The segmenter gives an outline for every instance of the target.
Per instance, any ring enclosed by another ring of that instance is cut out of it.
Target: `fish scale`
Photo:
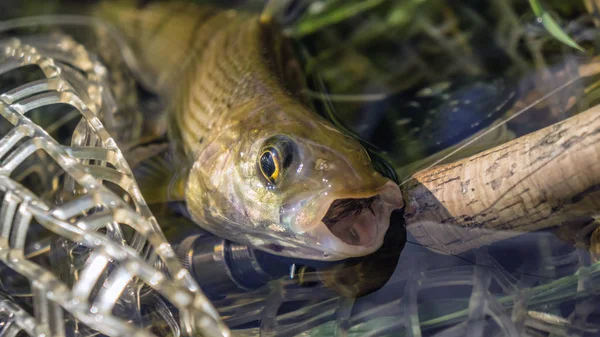
[[[196,76],[189,76],[190,95],[197,97],[197,101],[204,101],[206,106],[204,109],[192,109],[193,99],[188,98],[181,100],[183,107],[177,111],[179,128],[184,128],[193,121],[205,123],[206,129],[216,130],[221,127],[216,120],[222,119],[233,110],[239,112],[238,107],[260,94],[263,99],[269,95],[278,96],[278,99],[285,99],[281,92],[272,89],[266,90],[266,84],[275,81],[268,78],[268,72],[262,59],[250,57],[246,59],[245,65],[241,67],[235,62],[223,64],[226,58],[219,55],[237,55],[243,51],[248,55],[260,55],[259,47],[261,43],[257,39],[258,22],[252,17],[240,14],[241,18],[237,18],[222,29],[208,46],[206,51],[199,56],[194,69],[189,71]],[[186,141],[186,153],[199,153],[204,147],[197,138],[187,136]],[[232,40],[232,31],[237,31]],[[196,136],[204,137],[195,131]],[[215,49],[220,53],[210,52]],[[239,90],[240,86],[246,90]]]

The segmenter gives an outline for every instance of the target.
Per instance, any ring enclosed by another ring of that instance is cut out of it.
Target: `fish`
[[[372,254],[379,249],[390,224],[391,212],[403,208],[403,199],[398,184],[377,171],[370,156],[359,140],[339,130],[333,123],[316,112],[301,98],[302,74],[294,68],[293,57],[275,21],[265,13],[184,2],[156,2],[137,7],[128,2],[102,2],[94,12],[116,27],[128,40],[139,61],[139,81],[168,101],[168,139],[171,145],[168,156],[163,156],[136,176],[147,202],[183,201],[192,220],[202,228],[220,237],[276,255],[322,261],[335,261]],[[151,172],[164,172],[160,176]]]

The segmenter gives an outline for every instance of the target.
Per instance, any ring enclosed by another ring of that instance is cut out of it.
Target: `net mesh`
[[[22,82],[4,90],[0,96],[1,131],[0,150],[0,190],[3,196],[0,211],[0,260],[3,264],[3,290],[6,294],[0,301],[3,324],[2,336],[14,336],[21,331],[33,336],[52,336],[104,334],[114,336],[152,336],[162,321],[172,334],[219,336],[228,333],[217,312],[186,270],[182,268],[140,193],[129,167],[116,143],[107,130],[118,130],[119,126],[131,124],[116,105],[106,79],[106,69],[80,45],[67,36],[55,35],[49,37],[14,38],[0,42],[0,75],[10,79],[19,78]],[[173,308],[166,315],[156,314],[161,306]],[[38,78],[31,80],[29,74],[37,72]],[[25,74],[16,75],[22,68],[27,70]],[[161,270],[154,268],[160,260]]]

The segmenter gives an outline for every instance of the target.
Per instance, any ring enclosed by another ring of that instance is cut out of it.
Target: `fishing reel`
[[[405,228],[398,222],[402,215],[398,212],[392,216],[392,223],[397,225],[391,227],[385,239],[382,248],[368,256],[332,262],[317,261],[277,256],[215,236],[207,232],[195,230],[196,234],[185,236],[176,246],[176,253],[183,266],[187,268],[209,298],[218,298],[227,294],[251,291],[261,288],[271,281],[285,277],[292,279],[301,287],[311,287],[319,284],[325,286],[341,296],[352,298],[363,296],[379,289],[388,281],[394,271],[406,238]]]
[[[272,280],[283,276],[288,273],[290,266],[272,259],[270,255],[254,250],[247,246],[237,244],[207,233],[187,237],[176,247],[176,252],[184,268],[188,269],[199,284],[206,292],[209,297],[218,297],[223,295],[257,289]]]

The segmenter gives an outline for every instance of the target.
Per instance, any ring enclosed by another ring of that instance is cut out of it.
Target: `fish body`
[[[337,260],[370,254],[381,246],[393,210],[402,207],[403,202],[398,186],[375,171],[367,153],[357,140],[339,131],[328,121],[307,107],[294,92],[295,79],[284,75],[288,69],[277,56],[278,41],[269,25],[256,14],[193,4],[192,3],[153,3],[141,9],[135,8],[112,10],[113,15],[108,15],[129,38],[140,59],[145,83],[150,83],[156,91],[169,100],[169,135],[184,159],[181,165],[185,177],[181,193],[194,222],[216,235],[278,255],[317,260]]]

